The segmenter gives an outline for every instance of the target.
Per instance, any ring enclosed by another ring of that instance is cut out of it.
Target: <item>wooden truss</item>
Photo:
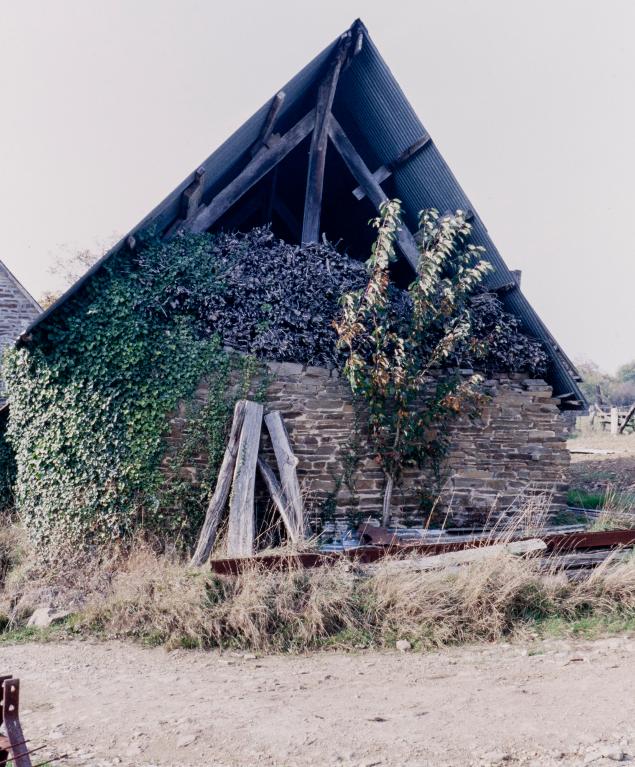
[[[293,234],[304,244],[319,241],[326,155],[329,142],[339,154],[358,185],[352,192],[357,201],[367,198],[377,209],[388,199],[381,185],[396,169],[416,155],[430,143],[430,137],[426,134],[392,161],[372,173],[331,111],[340,75],[362,48],[363,33],[352,28],[341,37],[326,67],[326,73],[319,86],[315,106],[284,134],[274,132],[285,100],[285,93],[281,91],[273,98],[261,132],[248,153],[249,159],[233,179],[210,199],[203,204],[204,169],[199,169],[194,180],[183,192],[179,217],[166,233],[168,239],[180,231],[201,232],[208,230],[272,170],[271,190],[264,204],[269,218],[274,209]],[[302,226],[275,192],[277,167],[307,136],[311,136]],[[418,250],[412,234],[403,223],[397,234],[397,246],[415,270],[418,262]],[[262,200],[248,199],[236,212],[232,220],[233,225],[238,226],[263,205]]]

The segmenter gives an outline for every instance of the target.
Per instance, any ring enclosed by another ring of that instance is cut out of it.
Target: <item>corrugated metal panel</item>
[[[427,132],[373,42],[368,38],[362,51],[342,78],[334,107],[334,112],[371,169],[389,162]],[[407,221],[414,226],[420,210],[431,207],[442,210],[470,210],[473,214],[473,241],[485,248],[487,258],[495,269],[486,281],[489,288],[497,289],[514,283],[514,278],[490,237],[485,226],[435,145],[431,143],[395,172],[397,196],[402,200]],[[527,331],[543,342],[551,360],[550,378],[556,394],[573,393],[576,398],[585,400],[575,380],[579,377],[573,364],[562,352],[542,321],[518,288],[514,288],[504,295],[504,303],[522,322]]]
[[[392,160],[423,135],[425,129],[372,41],[366,33],[362,49],[341,76],[333,109],[335,114],[371,170]],[[407,221],[414,227],[420,210],[433,206],[443,211],[461,209],[473,212],[473,241],[484,246],[495,271],[488,277],[488,286],[493,289],[511,285],[514,279],[490,237],[483,223],[432,141],[425,149],[396,171],[394,178],[398,197],[402,200]],[[202,164],[205,169],[203,200],[207,201],[234,176],[246,161],[246,152],[258,137],[269,108],[268,101]],[[504,296],[506,307],[520,318],[527,330],[542,341],[550,355],[552,364],[551,379],[557,394],[572,392],[579,399],[584,399],[575,380],[577,374],[573,365],[559,350],[555,341],[519,289],[514,288]],[[284,130],[301,118],[314,102],[317,85],[330,55],[336,44],[336,39],[284,87],[286,98],[279,117],[280,128]],[[194,178],[193,171],[172,193],[135,227],[132,233],[151,227],[158,231],[166,229],[178,216],[181,194]],[[125,237],[66,293],[30,326],[29,332],[66,302],[105,261],[122,247]]]

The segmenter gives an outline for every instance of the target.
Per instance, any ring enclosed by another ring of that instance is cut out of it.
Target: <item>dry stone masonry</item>
[[[36,317],[41,313],[42,309],[23,286],[17,280],[6,266],[0,260],[0,356],[4,352],[5,348],[14,343],[19,336]],[[0,381],[0,404],[4,401],[3,393],[5,385]]]
[[[446,460],[446,475],[440,493],[431,475],[415,469],[408,470],[393,496],[393,520],[398,523],[418,525],[425,524],[434,503],[434,521],[443,520],[449,512],[447,523],[455,526],[481,522],[493,511],[498,514],[512,511],[529,496],[551,494],[554,508],[565,505],[569,458],[566,446],[566,430],[550,386],[541,380],[525,379],[518,374],[489,379],[485,384],[491,397],[477,420],[459,420],[451,426],[451,448]],[[316,520],[353,523],[369,517],[380,518],[384,480],[382,473],[357,426],[356,411],[348,384],[335,369],[269,362],[265,411],[280,410],[288,430],[292,446],[299,461],[298,472],[306,498]],[[171,420],[170,445],[176,447],[186,426],[184,405]],[[205,462],[205,456],[199,456],[195,464],[185,469],[195,479]],[[194,395],[199,402],[205,402],[209,392],[203,381]],[[270,455],[271,466],[275,463],[267,435],[263,433],[261,449]]]

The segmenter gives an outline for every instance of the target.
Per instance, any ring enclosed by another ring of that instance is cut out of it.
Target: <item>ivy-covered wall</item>
[[[249,390],[252,396],[276,398],[276,384],[256,374],[255,359],[336,369],[340,362],[334,325],[342,295],[367,285],[366,267],[325,242],[303,247],[277,240],[267,228],[244,233],[181,235],[168,242],[150,238],[112,257],[81,289],[4,358],[10,410],[7,436],[16,464],[8,452],[7,477],[15,470],[15,483],[10,493],[33,541],[41,546],[102,541],[129,535],[141,527],[173,542],[190,543],[198,529],[222,454],[234,401]],[[326,472],[314,490],[323,493],[321,511],[327,514],[350,477],[350,455],[334,473],[324,456],[336,420],[349,413],[350,391],[338,378],[336,390],[316,401],[299,390],[284,408],[290,420],[301,414],[314,433],[302,448],[313,469]],[[516,319],[504,313],[497,298],[483,294],[473,305],[475,343],[487,352],[485,365],[540,372],[546,359],[538,342],[521,334]],[[169,436],[168,413],[185,408],[187,425],[177,448],[165,455]],[[475,344],[471,342],[455,350],[450,363],[469,362]],[[395,288],[390,298],[408,314],[408,294]],[[204,376],[212,394],[202,401],[192,396]],[[205,455],[205,466],[193,477],[190,467]],[[371,464],[359,482],[373,482]],[[227,344],[243,353],[239,358],[224,351]]]

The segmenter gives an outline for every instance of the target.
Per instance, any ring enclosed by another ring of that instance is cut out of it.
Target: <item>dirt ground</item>
[[[569,440],[568,447],[572,451],[570,473],[572,488],[581,489],[587,492],[605,492],[607,488],[630,493],[635,492],[635,434],[613,436],[607,433],[582,432],[576,438]],[[611,451],[604,454],[588,454],[577,452],[586,449],[605,451]]]
[[[22,679],[22,721],[32,744],[49,743],[47,756],[68,751],[71,765],[109,766],[294,765],[409,765],[607,765],[635,754],[635,638],[621,637],[586,642],[553,640],[526,646],[504,645],[458,649],[435,654],[361,652],[357,655],[333,653],[304,656],[243,657],[181,650],[172,652],[117,643],[73,642],[0,647],[1,667]]]

